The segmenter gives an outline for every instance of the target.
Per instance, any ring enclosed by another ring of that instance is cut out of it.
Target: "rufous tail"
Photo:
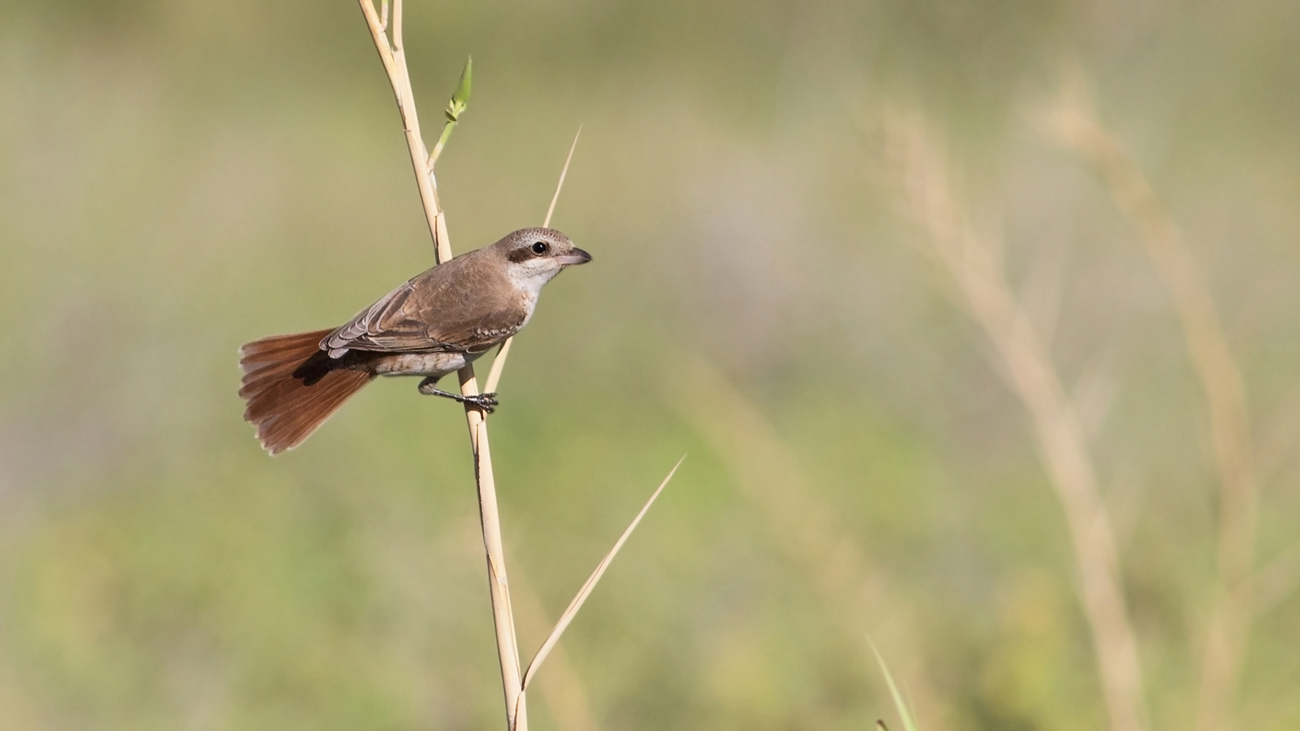
[[[244,345],[240,350],[240,364],[243,374],[239,395],[247,401],[244,419],[255,425],[261,445],[272,455],[298,446],[335,412],[351,396],[372,380],[376,375],[364,370],[343,369],[331,370],[325,362],[303,369],[309,358],[323,359],[325,354],[319,348],[319,343],[331,330],[268,337]]]

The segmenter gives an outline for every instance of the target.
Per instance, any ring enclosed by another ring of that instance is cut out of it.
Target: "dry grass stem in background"
[[[1079,83],[1064,89],[1057,104],[1044,117],[1048,131],[1057,141],[1094,169],[1118,206],[1135,227],[1146,251],[1171,294],[1180,319],[1188,350],[1207,402],[1213,454],[1219,484],[1218,575],[1204,643],[1197,723],[1199,731],[1219,731],[1229,726],[1253,619],[1254,556],[1257,518],[1257,487],[1244,380],[1229,348],[1209,288],[1179,230],[1158,199],[1139,167],[1097,118]]]
[[[1084,612],[1091,631],[1111,731],[1139,731],[1145,727],[1143,688],[1136,637],[1128,612],[1114,533],[1101,495],[1083,427],[1051,359],[1048,346],[1005,279],[1001,266],[1001,243],[978,236],[953,182],[952,166],[930,125],[918,112],[886,114],[885,139],[901,185],[907,213],[923,228],[930,246],[922,250],[946,270],[957,287],[957,301],[989,336],[1008,384],[1030,414],[1036,442],[1069,527]]]
[[[913,713],[898,687],[884,659],[868,637],[868,643],[887,682],[891,697],[899,714],[904,731],[920,731]],[[884,721],[877,721],[879,728],[885,728]]]
[[[769,525],[777,546],[805,575],[822,599],[821,605],[830,609],[847,642],[859,642],[868,618],[875,618],[872,631],[879,636],[886,633],[879,627],[886,621],[894,657],[908,658],[920,665],[924,655],[915,639],[918,634],[912,625],[912,613],[895,598],[897,594],[888,584],[885,572],[875,565],[864,552],[859,537],[853,534],[830,505],[817,497],[817,489],[762,410],[704,360],[696,357],[684,370],[684,377],[672,403],[680,416],[702,436],[724,461],[745,498],[756,507]],[[918,704],[940,718],[945,715],[943,699],[926,684],[924,668],[910,667],[903,670]]]
[[[431,155],[424,144],[404,52],[402,36],[402,1],[393,0],[390,43],[387,1],[377,13],[372,0],[358,0],[395,95],[430,232],[433,237],[439,264],[453,258],[445,218],[438,199],[434,165],[467,105],[471,83],[471,66],[468,61],[456,90],[448,104],[444,129]],[[527,718],[524,689],[526,678],[521,675],[516,632],[509,590],[486,418],[481,409],[466,402],[465,411],[473,451],[492,608],[509,731],[527,731]],[[675,466],[572,603],[528,668],[530,680],[632,530],[675,472]],[[457,372],[463,396],[479,394],[472,364]],[[499,381],[510,341],[506,341],[499,351],[487,383],[489,393]],[[577,141],[576,135],[544,224],[548,225]]]

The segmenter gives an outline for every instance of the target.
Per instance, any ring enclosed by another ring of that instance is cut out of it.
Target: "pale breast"
[[[458,370],[474,360],[481,354],[469,354],[454,352],[437,352],[433,353],[418,353],[396,354],[384,358],[375,363],[375,372],[380,375],[390,376],[405,375],[436,376],[440,377]]]

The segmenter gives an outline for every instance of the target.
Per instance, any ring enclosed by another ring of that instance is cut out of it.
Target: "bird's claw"
[[[418,387],[419,392],[424,395],[434,395],[452,399],[460,403],[476,407],[487,413],[492,413],[499,404],[495,392],[486,393],[468,396],[447,392],[436,387],[436,379],[431,377],[423,380]]]
[[[474,396],[462,396],[462,402],[479,408],[483,410],[487,413],[493,413],[499,404],[495,392],[479,394]]]

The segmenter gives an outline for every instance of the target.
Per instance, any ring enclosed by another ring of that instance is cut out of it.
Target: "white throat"
[[[542,287],[553,278],[562,268],[549,261],[535,259],[519,263],[512,263],[507,266],[507,276],[512,285],[523,298],[525,307],[527,313],[523,324],[526,325],[532,316]]]
[[[507,275],[512,285],[534,305],[543,286],[553,278],[561,268],[546,260],[532,260],[521,263],[511,263],[507,268]]]

